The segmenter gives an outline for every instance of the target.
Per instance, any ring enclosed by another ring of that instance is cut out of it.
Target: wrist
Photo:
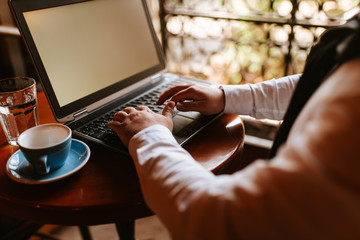
[[[225,91],[222,85],[219,85],[218,88],[219,89],[221,93],[220,101],[221,107],[219,108],[221,108],[220,112],[224,112],[226,102]]]

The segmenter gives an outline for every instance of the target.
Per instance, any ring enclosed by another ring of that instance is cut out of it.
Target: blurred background
[[[342,24],[349,18],[359,11],[359,0],[205,0],[150,0],[149,4],[153,13],[155,26],[159,33],[168,62],[168,71],[224,84],[238,84],[258,82],[291,74],[302,72],[305,61],[310,48],[325,29]]]

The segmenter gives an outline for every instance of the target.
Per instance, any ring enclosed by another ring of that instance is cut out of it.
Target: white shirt
[[[159,125],[155,125],[141,131],[131,139],[129,147],[130,153],[134,160],[146,202],[168,228],[173,238],[182,240],[203,239],[360,239],[360,163],[359,158],[360,124],[360,59],[344,65],[327,80],[308,102],[294,124],[286,143],[278,152],[275,158],[270,161],[259,159],[244,169],[231,175],[216,176],[202,167],[182,148],[177,143],[168,129]],[[282,116],[286,104],[279,92],[271,91],[266,84],[278,84],[271,82],[249,87],[244,93],[253,98],[247,103],[245,99],[237,100],[239,92],[223,87],[226,94],[226,111],[234,110],[239,113],[244,113],[241,109],[244,103],[245,112],[257,116]],[[258,100],[258,92],[265,100],[269,94],[277,100],[275,112],[268,113],[267,101]],[[284,89],[292,89],[296,82],[288,78],[291,83],[287,84],[284,78]],[[248,103],[259,109],[265,109],[261,114],[255,113]]]
[[[302,74],[298,74],[277,79],[275,79],[256,84],[236,85],[226,85],[220,86],[224,89],[225,95],[225,107],[224,112],[243,115],[249,115],[258,119],[265,118],[276,120],[282,120],[293,92]]]

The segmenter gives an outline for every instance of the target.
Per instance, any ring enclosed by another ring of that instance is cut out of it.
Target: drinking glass
[[[0,121],[8,142],[10,145],[17,146],[17,139],[20,134],[27,129],[37,125],[39,121],[38,118],[37,99],[36,90],[36,83],[33,78],[25,77],[13,77],[13,78],[0,79]]]

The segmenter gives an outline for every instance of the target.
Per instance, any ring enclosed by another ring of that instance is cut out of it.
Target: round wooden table
[[[9,158],[19,148],[8,145],[1,130],[0,138],[0,213],[21,219],[47,224],[72,225],[92,225],[125,222],[152,215],[151,211],[146,205],[143,199],[136,171],[132,160],[129,156],[108,150],[102,147],[88,143],[91,150],[91,156],[87,164],[78,172],[66,178],[56,182],[39,185],[29,185],[16,182],[9,178],[6,173],[6,164]],[[223,115],[196,136],[184,146],[192,155],[199,162],[206,168],[216,173],[222,170],[228,163],[242,152],[244,141],[244,127],[239,115]],[[38,96],[40,119],[41,124],[55,122],[44,93],[40,92]]]

